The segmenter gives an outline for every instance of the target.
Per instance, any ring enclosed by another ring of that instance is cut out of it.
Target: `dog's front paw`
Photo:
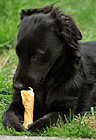
[[[20,122],[20,121],[16,115],[15,116],[14,112],[10,111],[11,112],[5,112],[2,117],[2,121],[3,125],[7,128],[13,127],[16,131],[20,132],[25,131],[25,130],[23,126]]]
[[[37,120],[33,123],[28,126],[28,131],[31,132],[44,132],[44,131],[46,128],[47,127],[51,128],[50,127],[50,126],[56,123],[57,123],[58,116],[58,112],[55,112],[45,115],[41,118]]]
[[[26,131],[38,133],[39,132],[43,132],[46,127],[41,121],[37,121],[29,125],[28,126],[28,130]]]
[[[29,125],[28,126],[28,130],[26,131],[32,132],[36,132],[40,131],[38,127],[35,122]]]

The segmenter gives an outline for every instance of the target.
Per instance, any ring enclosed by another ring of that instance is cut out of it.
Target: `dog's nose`
[[[13,83],[13,88],[17,90],[21,90],[26,88],[25,87],[22,83],[15,83],[14,85]]]

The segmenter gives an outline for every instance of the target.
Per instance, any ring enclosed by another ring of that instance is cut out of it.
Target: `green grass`
[[[56,2],[56,0],[21,0],[23,1],[17,0],[0,0],[0,60],[3,60],[3,63],[0,69],[0,135],[34,135],[36,134],[24,133],[19,133],[12,129],[9,131],[4,129],[2,122],[1,117],[3,113],[6,109],[11,101],[13,92],[12,83],[13,76],[15,71],[18,60],[15,53],[14,49],[16,37],[18,23],[20,22],[19,18],[19,14],[21,10],[22,9],[26,9],[40,7],[46,6],[51,4],[52,3]],[[96,40],[96,0],[61,0],[60,2],[56,4],[56,6],[60,6],[62,10],[65,14],[72,15],[83,36],[83,40],[81,41],[87,41]],[[90,128],[88,127],[88,123],[81,127],[80,123],[82,118],[80,117],[78,118],[79,122],[75,119],[74,119],[69,123],[64,124],[59,121],[58,126],[59,127],[52,127],[51,130],[47,128],[47,129],[48,130],[43,133],[38,135],[45,136],[49,136],[70,137],[85,137],[92,138],[90,137],[96,138],[96,129]]]

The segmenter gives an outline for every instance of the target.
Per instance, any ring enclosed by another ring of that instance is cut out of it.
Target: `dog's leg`
[[[24,110],[21,99],[20,92],[16,91],[14,91],[13,99],[11,105],[10,103],[9,107],[6,112],[5,111],[2,117],[2,123],[3,123],[5,127],[12,127],[17,131],[24,131],[24,128],[22,124],[24,114]]]
[[[49,127],[53,125],[53,124],[56,125],[59,117],[59,114],[62,121],[65,121],[65,115],[64,114],[66,113],[62,112],[52,112],[52,113],[45,115],[43,115],[45,116],[41,118],[36,121],[30,125],[28,127],[28,131],[31,132],[36,132],[40,131],[43,132],[44,130],[45,128],[46,130],[46,126]],[[68,120],[68,117],[67,118]]]

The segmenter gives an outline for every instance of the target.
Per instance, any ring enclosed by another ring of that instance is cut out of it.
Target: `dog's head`
[[[29,86],[34,87],[35,85],[42,84],[55,63],[59,60],[60,57],[62,57],[62,63],[60,59],[60,61],[56,70],[64,63],[64,59],[66,54],[66,47],[70,47],[74,49],[78,49],[78,42],[82,37],[81,33],[80,32],[71,17],[63,14],[59,9],[60,8],[53,8],[53,6],[48,6],[50,7],[46,7],[39,9],[28,10],[26,11],[22,10],[21,17],[21,23],[19,24],[19,28],[17,36],[16,48],[16,52],[18,56],[19,60],[19,62],[14,78],[13,86],[17,89],[21,89],[29,87]]]

